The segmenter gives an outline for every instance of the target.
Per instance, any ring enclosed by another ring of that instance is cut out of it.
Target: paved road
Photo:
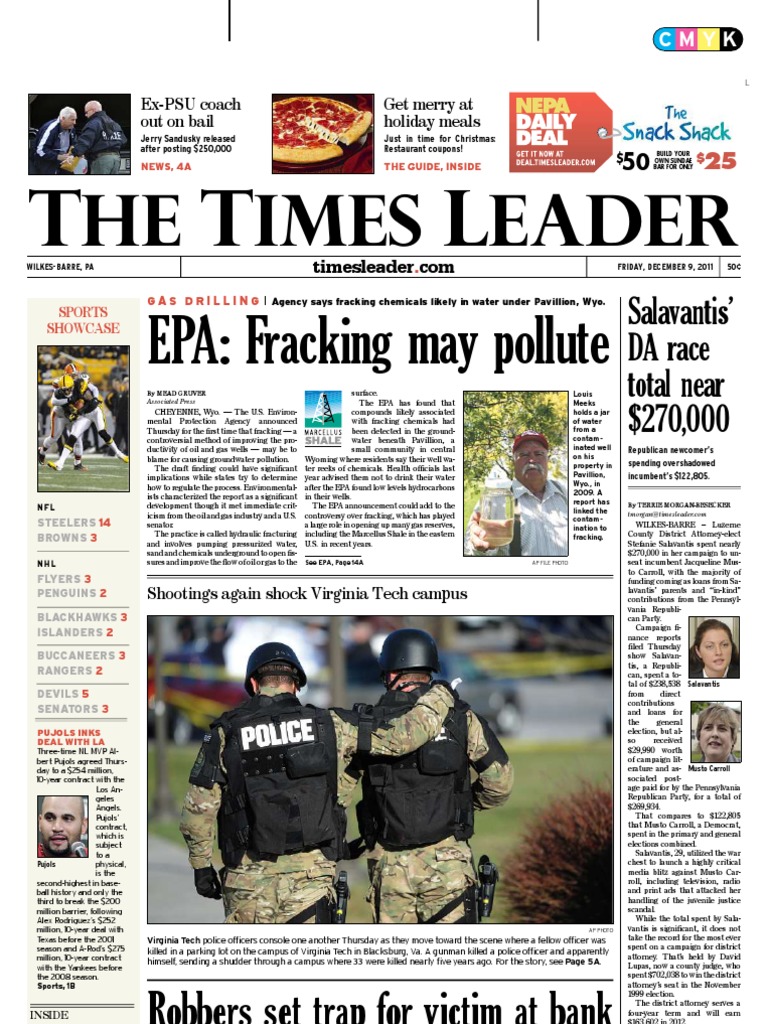
[[[222,923],[223,911],[221,902],[199,897],[194,890],[193,876],[184,847],[151,835],[148,838],[148,923]]]
[[[147,920],[149,924],[219,924],[223,922],[223,906],[221,902],[199,897],[194,890],[192,872],[183,847],[150,835],[148,841],[148,911]],[[368,886],[364,858],[354,862],[344,862],[342,866],[348,871],[349,881],[355,895],[356,917],[350,912],[350,924],[355,920],[366,922],[370,920],[368,908],[362,901]]]
[[[518,684],[518,694],[521,717],[518,739],[539,742],[581,742],[601,739],[612,729],[612,680],[597,676],[563,681],[552,679],[521,679]],[[466,693],[465,698],[471,702],[471,697]]]

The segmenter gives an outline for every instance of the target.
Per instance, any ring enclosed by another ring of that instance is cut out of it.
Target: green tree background
[[[567,462],[567,419],[568,407],[567,392],[503,392],[469,391],[464,393],[463,419],[464,425],[464,494],[465,506],[473,507],[482,484],[493,467],[498,466],[511,480],[514,474],[512,443],[515,436],[525,430],[535,430],[546,435],[550,445],[550,475],[557,478],[564,476]]]

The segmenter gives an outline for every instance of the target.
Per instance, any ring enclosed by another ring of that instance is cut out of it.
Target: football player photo
[[[129,410],[130,383],[128,346],[39,346],[37,364],[37,424],[36,453],[38,469],[38,492],[129,491]]]

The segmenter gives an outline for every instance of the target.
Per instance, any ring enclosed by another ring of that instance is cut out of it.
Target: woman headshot
[[[731,679],[739,677],[739,653],[729,625],[719,619],[705,619],[697,626],[693,643],[689,650],[689,678]]]
[[[740,763],[740,757],[736,757],[734,753],[740,738],[740,717],[732,708],[722,704],[715,703],[707,706],[698,713],[695,730],[696,742],[701,753],[701,761],[705,763]],[[694,750],[692,754],[692,760],[697,761]]]

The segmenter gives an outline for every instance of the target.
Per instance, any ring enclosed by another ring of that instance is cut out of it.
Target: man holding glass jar
[[[562,483],[549,479],[549,442],[544,434],[528,429],[513,439],[513,454],[515,478],[510,486],[517,508],[514,517],[514,533],[510,543],[497,544],[493,534],[482,526],[482,511],[479,505],[472,513],[465,537],[464,554],[470,556],[515,556],[564,557],[568,555],[568,508],[567,491]]]

